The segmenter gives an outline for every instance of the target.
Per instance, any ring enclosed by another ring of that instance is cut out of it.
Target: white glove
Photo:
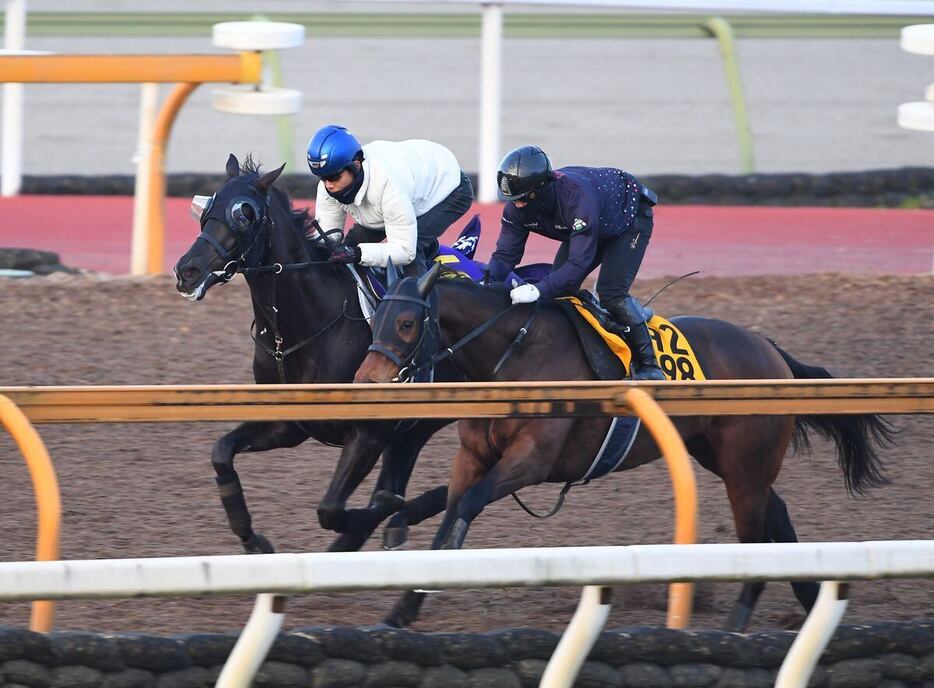
[[[514,287],[510,293],[512,304],[532,303],[539,298],[540,293],[536,286],[532,284],[524,284],[519,286],[515,286],[515,280],[513,283]]]

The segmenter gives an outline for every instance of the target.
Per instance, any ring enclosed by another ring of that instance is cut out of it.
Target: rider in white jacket
[[[442,145],[427,140],[410,140],[399,142],[377,141],[361,146],[353,135],[343,127],[331,125],[319,129],[308,145],[308,163],[312,172],[321,178],[317,193],[315,216],[323,230],[343,229],[348,213],[355,221],[344,243],[332,256],[331,261],[385,267],[389,259],[397,266],[411,265],[410,273],[418,274],[425,269],[429,253],[439,236],[468,210],[473,199],[472,187],[453,154]]]

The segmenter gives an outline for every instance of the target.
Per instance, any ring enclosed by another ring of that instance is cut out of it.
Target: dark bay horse
[[[443,347],[457,350],[451,358],[469,381],[562,380],[595,379],[576,332],[564,311],[555,304],[509,306],[508,292],[453,279],[436,282],[439,265],[417,282],[410,277],[395,284],[373,317],[373,347],[356,374],[356,382],[384,382],[392,380],[400,366],[410,361],[419,345],[427,307],[424,299],[433,290],[440,300],[438,310]],[[835,441],[847,489],[854,494],[885,482],[875,445],[891,443],[892,427],[877,415],[808,415],[804,416],[730,416],[676,417],[672,419],[693,458],[724,481],[740,542],[797,542],[785,504],[772,487],[790,443],[807,448],[809,430]],[[583,478],[609,429],[610,419],[530,419],[460,420],[460,445],[451,467],[445,516],[432,545],[436,548],[461,548],[470,525],[485,506],[524,487],[545,482],[567,483]],[[832,377],[826,369],[802,364],[771,341],[726,321],[684,315],[670,319],[690,341],[707,379],[819,379]],[[732,630],[744,629],[765,583],[746,583],[725,624]],[[616,470],[628,470],[660,458],[660,451],[644,427],[638,432],[628,456]],[[425,594],[410,591],[401,598],[385,622],[398,627],[415,619]],[[795,596],[808,611],[817,597],[816,582],[792,582]],[[524,326],[529,333],[496,374],[493,369]],[[498,317],[487,330],[458,350],[458,344],[465,336]],[[539,308],[532,325],[527,326],[533,308]]]
[[[258,384],[295,383],[331,383],[351,381],[370,344],[372,334],[359,305],[357,284],[347,267],[328,263],[329,252],[322,242],[310,241],[305,234],[311,226],[307,211],[293,212],[287,194],[273,185],[283,167],[262,175],[249,157],[242,167],[232,154],[226,164],[227,179],[201,214],[201,232],[186,254],[176,263],[177,290],[191,300],[200,300],[213,285],[224,284],[241,272],[250,288],[255,323],[254,378]],[[330,548],[339,551],[358,549],[382,520],[402,507],[405,490],[418,453],[430,436],[450,421],[419,422],[399,433],[396,423],[304,422],[245,422],[216,441],[211,457],[222,502],[232,531],[239,537],[247,553],[274,551],[267,538],[254,530],[234,462],[236,454],[297,446],[310,437],[323,443],[344,447],[330,487],[317,509],[321,526],[343,533]],[[442,486],[407,504],[407,518],[415,522],[443,511],[445,490]],[[383,464],[368,508],[345,509],[346,501],[372,469],[382,453]],[[437,380],[462,380],[450,367],[438,366]]]

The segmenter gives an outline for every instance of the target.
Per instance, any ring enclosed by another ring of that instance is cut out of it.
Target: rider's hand
[[[532,284],[525,284],[516,286],[514,281],[514,287],[510,292],[512,304],[532,303],[538,299],[540,295],[540,293],[536,286]]]
[[[355,264],[361,262],[361,251],[359,247],[354,245],[342,244],[334,249],[329,259],[329,262],[336,263]]]

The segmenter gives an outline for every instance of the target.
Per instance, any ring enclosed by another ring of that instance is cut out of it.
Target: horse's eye
[[[400,329],[405,332],[409,331],[413,329],[415,325],[415,320],[404,320],[400,322]]]
[[[239,229],[246,230],[253,226],[256,220],[256,214],[252,205],[243,201],[239,201],[234,204],[231,209],[231,217]]]

